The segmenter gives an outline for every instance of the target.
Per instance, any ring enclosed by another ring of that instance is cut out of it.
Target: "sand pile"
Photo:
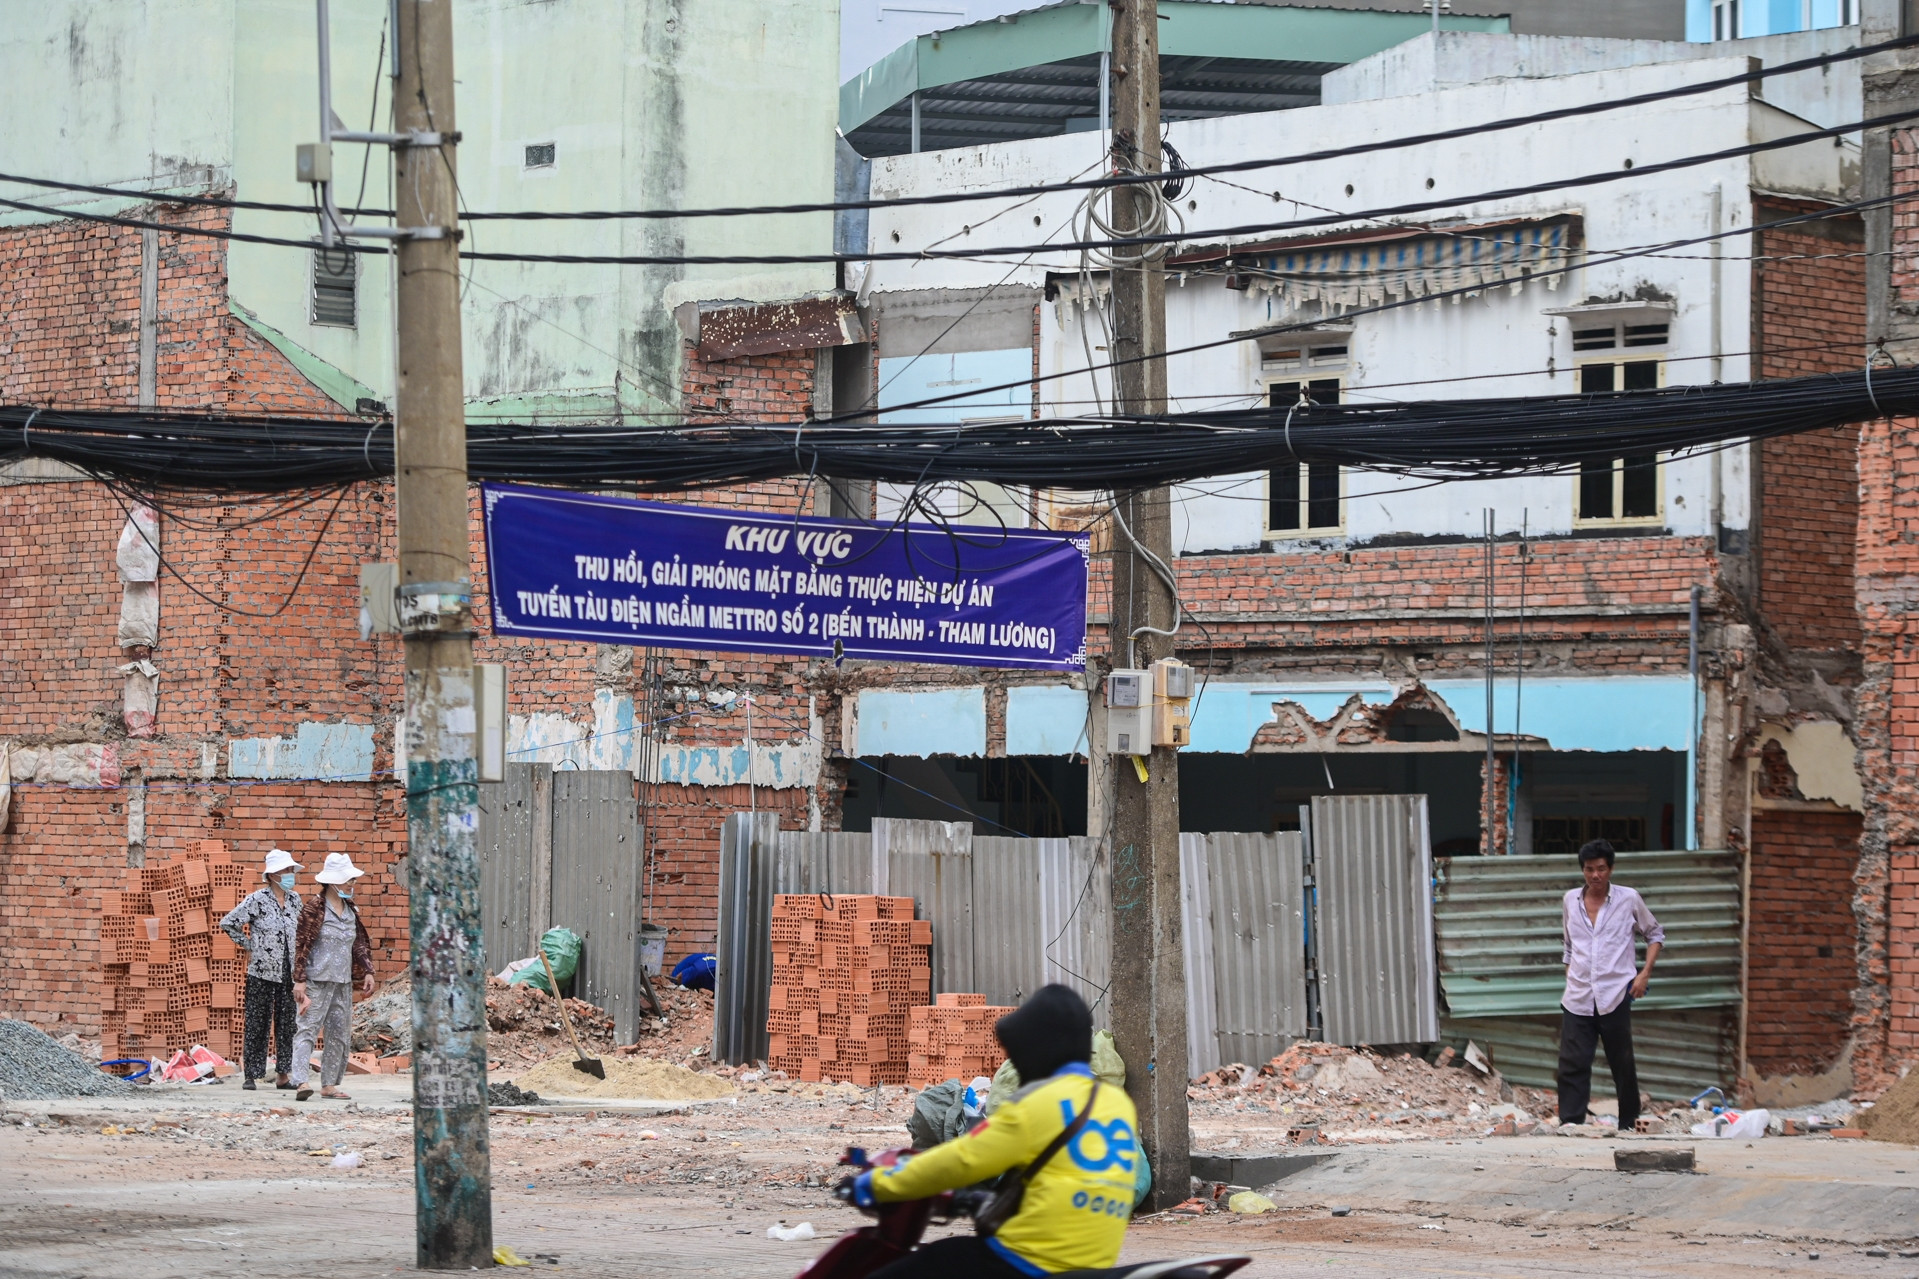
[[[1919,1071],[1902,1079],[1882,1095],[1870,1109],[1859,1111],[1854,1120],[1872,1139],[1919,1146]]]
[[[668,1063],[638,1058],[603,1057],[606,1078],[602,1080],[574,1068],[571,1054],[552,1058],[516,1075],[513,1081],[520,1089],[534,1091],[544,1097],[609,1099],[696,1100],[732,1096],[735,1090],[730,1081],[702,1074]]]

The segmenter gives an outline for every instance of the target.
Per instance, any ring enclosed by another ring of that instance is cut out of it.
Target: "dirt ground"
[[[1555,1138],[1426,1139],[1345,1147],[1329,1165],[1278,1184],[1279,1212],[1260,1218],[1143,1219],[1129,1230],[1127,1260],[1239,1251],[1255,1258],[1249,1276],[1344,1275],[1560,1275],[1570,1271],[1713,1279],[1757,1274],[1919,1276],[1919,1244],[1877,1239],[1878,1222],[1912,1222],[1919,1149],[1817,1138],[1719,1144],[1701,1155],[1705,1176],[1659,1180],[1612,1173],[1609,1142]],[[132,1102],[21,1103],[0,1116],[0,1275],[162,1279],[217,1273],[354,1279],[411,1270],[413,1201],[410,1121],[405,1076],[349,1079],[353,1103],[291,1103],[283,1093],[243,1093],[235,1086],[162,1090]],[[503,1111],[491,1116],[496,1241],[573,1276],[794,1275],[856,1216],[827,1197],[835,1157],[848,1144],[879,1148],[903,1142],[907,1093],[773,1082],[733,1098],[652,1113],[570,1106],[567,1113]],[[805,1220],[821,1233],[813,1243],[767,1239],[767,1226]],[[1209,1115],[1204,1144],[1217,1145],[1232,1121]],[[360,1168],[334,1169],[334,1151],[358,1151]],[[1798,1222],[1764,1197],[1808,1205]],[[1738,1218],[1746,1203],[1758,1204],[1756,1224]]]

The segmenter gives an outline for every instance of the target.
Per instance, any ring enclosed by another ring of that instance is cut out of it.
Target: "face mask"
[[[290,890],[294,888],[296,880],[296,876],[292,873],[287,873],[279,876],[278,883],[283,889]]]
[[[354,894],[354,890],[350,887],[342,887],[335,888],[338,896],[343,899],[351,899]]]

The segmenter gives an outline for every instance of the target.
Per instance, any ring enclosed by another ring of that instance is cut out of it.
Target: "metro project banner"
[[[1084,670],[1089,539],[1088,535],[970,525],[887,524],[675,505],[527,487],[482,485],[493,627],[496,634],[635,645],[986,666]]]

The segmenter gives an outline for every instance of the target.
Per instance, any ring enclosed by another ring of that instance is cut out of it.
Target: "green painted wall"
[[[461,193],[470,209],[603,209],[831,200],[838,31],[837,0],[454,0]],[[293,180],[293,147],[318,135],[313,0],[44,0],[12,6],[0,31],[0,75],[9,84],[10,118],[0,136],[0,170],[133,187],[197,191],[231,182],[242,198],[307,204],[309,189]],[[675,410],[681,358],[671,308],[687,299],[769,300],[832,288],[831,266],[649,268],[470,263],[464,297],[466,377],[474,415],[597,417]],[[357,329],[310,323],[308,254],[294,249],[234,244],[229,259],[232,302],[266,328],[384,398],[392,390],[389,261],[380,255],[361,257]],[[622,254],[827,251],[831,243],[830,214],[797,218],[557,224],[469,223],[466,245],[480,250]],[[350,128],[387,127],[390,85],[380,50],[387,0],[332,0],[334,110]],[[243,211],[235,229],[300,239],[314,234],[312,217]],[[336,145],[336,198],[345,206],[357,196],[364,147]],[[367,204],[390,207],[389,170],[382,150],[367,167]],[[525,169],[526,145],[555,143],[552,168]],[[0,193],[52,206],[60,201],[0,185]],[[76,207],[111,210],[122,202],[97,200]]]

